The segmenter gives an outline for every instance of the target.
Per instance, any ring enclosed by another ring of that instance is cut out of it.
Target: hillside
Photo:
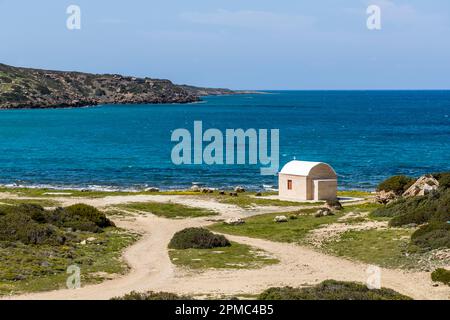
[[[39,108],[76,107],[104,104],[128,104],[151,103],[186,103],[198,101],[200,96],[205,95],[232,94],[233,91],[225,89],[210,89],[176,85],[168,80],[141,78],[111,74],[93,74],[77,72],[55,71],[25,68],[16,67],[0,64],[0,109]]]

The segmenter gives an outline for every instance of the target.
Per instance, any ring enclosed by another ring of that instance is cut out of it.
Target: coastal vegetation
[[[448,270],[441,268],[439,268],[435,270],[431,275],[432,280],[436,282],[440,282],[450,286],[450,270]]]
[[[259,268],[267,265],[279,263],[278,260],[268,255],[265,251],[231,241],[229,246],[217,248],[205,249],[189,249],[169,250],[169,256],[173,264],[181,267],[185,267],[193,269],[199,269],[203,270],[212,268],[217,269],[250,269]]]
[[[246,209],[258,206],[274,206],[287,207],[291,206],[312,205],[323,204],[323,200],[315,203],[306,202],[282,201],[284,200],[265,198],[257,197],[253,194],[240,194],[237,196],[230,196],[232,197],[226,195],[222,196],[218,196],[217,199],[219,202],[229,204],[236,205],[242,208]]]
[[[351,258],[359,261],[384,267],[397,268],[411,268],[416,266],[416,257],[408,254],[409,243],[413,230],[409,229],[402,229],[389,228],[385,229],[357,230],[346,231],[333,241],[326,242],[322,248],[326,252],[338,256]]]
[[[440,248],[450,248],[450,190],[443,184],[438,190],[423,196],[405,198],[401,198],[389,204],[374,211],[372,215],[376,217],[390,217],[389,224],[394,227],[411,226],[420,226],[412,235],[410,243],[418,249],[423,250],[428,250]]]
[[[44,207],[56,207],[60,205],[60,202],[56,200],[48,199],[0,199],[0,206],[3,205],[14,205],[27,204],[31,204],[38,205]]]
[[[257,268],[265,265],[277,263],[279,261],[269,256],[262,250],[254,249],[249,246],[230,241],[222,235],[217,235],[206,229],[202,228],[188,228],[175,233],[168,246],[170,259],[176,265],[196,269],[223,268],[232,269],[240,269]]]
[[[217,223],[208,228],[214,231],[229,234],[259,238],[280,242],[297,243],[305,243],[305,238],[308,232],[328,224],[337,223],[339,218],[345,214],[351,212],[361,212],[368,211],[378,206],[377,204],[370,203],[343,207],[344,209],[335,213],[334,215],[330,215],[319,218],[315,217],[314,214],[318,208],[302,209],[294,212],[284,213],[287,216],[291,217],[287,223],[274,223],[274,218],[280,214],[278,213],[263,214],[247,218],[244,224],[235,225],[231,225],[223,223]]]
[[[402,175],[397,175],[399,176],[393,176],[383,181],[378,185],[377,190],[378,191],[383,191],[387,192],[392,191],[396,194],[399,195],[403,194],[416,180],[414,178]]]
[[[169,249],[187,249],[191,248],[196,249],[208,249],[222,247],[227,247],[232,244],[222,235],[215,234],[208,230],[203,228],[187,228],[182,230],[175,233],[168,245]]]
[[[140,213],[150,213],[159,216],[172,219],[179,218],[211,216],[217,215],[217,212],[207,209],[197,207],[193,207],[175,203],[146,202],[132,202],[115,206],[116,208],[121,209],[128,211]]]
[[[370,289],[365,285],[359,283],[330,280],[326,280],[318,285],[300,288],[286,287],[277,287],[269,288],[259,295],[258,300],[412,300],[410,298],[390,289],[383,288],[379,289]]]
[[[23,204],[15,206],[0,206],[0,294],[13,294],[32,291],[43,291],[62,288],[66,285],[67,275],[66,271],[69,266],[75,265],[81,269],[81,284],[97,282],[127,270],[127,266],[120,260],[121,251],[136,240],[137,236],[114,227],[114,225],[103,213],[92,207],[84,205],[77,205],[49,210],[33,204]]]

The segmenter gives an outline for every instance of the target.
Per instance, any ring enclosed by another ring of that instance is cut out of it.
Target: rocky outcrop
[[[421,196],[426,195],[433,191],[437,190],[439,186],[439,183],[437,179],[430,175],[426,175],[421,177],[420,178],[404,192],[402,196],[405,197]]]
[[[387,191],[382,190],[377,193],[375,199],[376,202],[382,204],[388,204],[394,201],[399,198],[398,197],[397,194],[393,191],[385,192]]]
[[[54,71],[16,67],[0,64],[0,109],[39,108],[78,107],[105,104],[132,104],[155,103],[186,103],[199,101],[199,95],[207,95],[210,89],[214,94],[227,94],[234,91],[223,89],[211,89],[176,85],[168,80],[141,78],[111,74],[93,74],[77,72]]]

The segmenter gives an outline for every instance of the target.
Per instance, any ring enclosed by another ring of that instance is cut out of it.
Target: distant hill
[[[152,103],[186,103],[198,101],[200,96],[209,95],[233,94],[237,92],[226,89],[211,89],[182,85],[176,85],[168,80],[141,78],[111,74],[93,74],[77,72],[55,71],[16,67],[0,64],[0,109],[39,108],[78,107],[103,104],[129,104]]]

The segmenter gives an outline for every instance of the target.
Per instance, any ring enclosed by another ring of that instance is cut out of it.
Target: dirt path
[[[365,282],[368,275],[366,271],[368,265],[331,256],[300,246],[243,237],[227,236],[232,240],[266,250],[280,260],[279,264],[253,270],[213,270],[202,272],[194,272],[176,268],[170,262],[167,251],[167,244],[175,232],[184,228],[194,226],[204,226],[211,223],[204,218],[171,220],[148,215],[125,220],[116,220],[117,226],[143,233],[143,237],[124,252],[124,259],[132,268],[127,275],[95,285],[91,285],[75,290],[62,290],[9,297],[13,299],[107,299],[133,291],[165,291],[186,294],[198,294],[218,296],[223,295],[256,294],[271,286],[300,286],[306,284],[313,284],[329,279]],[[382,285],[417,299],[450,299],[450,289],[444,286],[434,287],[430,278],[429,273],[382,269]],[[256,213],[210,200],[194,200],[180,196],[171,196],[170,201],[215,209],[221,213],[221,218],[232,216],[242,218]],[[148,197],[155,201],[169,200],[166,196],[129,196],[125,197],[108,197],[101,199],[89,199],[83,202],[100,206],[132,201],[142,201]]]

